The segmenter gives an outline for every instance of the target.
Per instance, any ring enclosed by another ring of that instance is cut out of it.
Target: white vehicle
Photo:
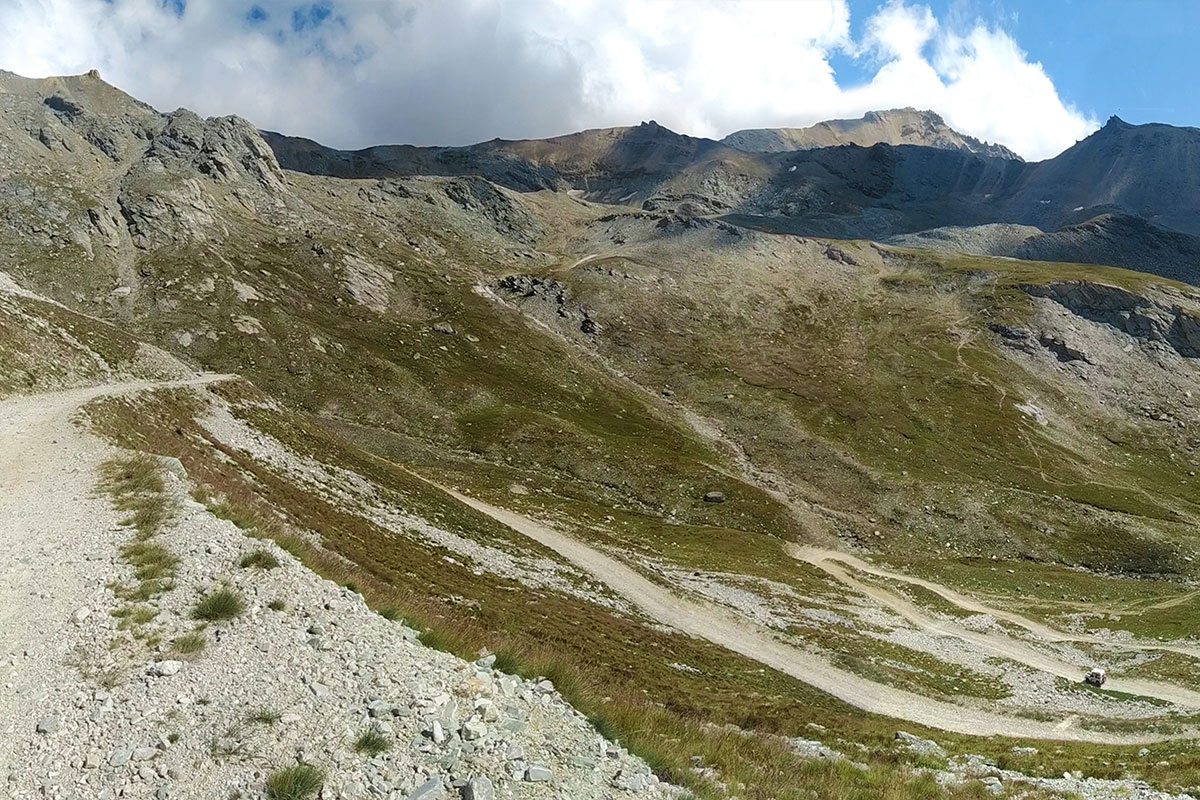
[[[1085,683],[1098,687],[1103,686],[1107,678],[1105,669],[1099,668],[1093,668],[1084,678]]]

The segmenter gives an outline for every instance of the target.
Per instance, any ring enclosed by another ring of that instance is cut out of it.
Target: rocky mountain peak
[[[749,152],[779,152],[849,145],[868,147],[877,144],[902,145],[917,145],[970,152],[993,158],[1021,160],[1020,156],[1002,145],[989,143],[958,132],[947,125],[941,115],[933,111],[906,107],[898,109],[868,111],[860,119],[836,119],[819,122],[805,128],[774,128],[741,130],[726,136],[721,143]]]

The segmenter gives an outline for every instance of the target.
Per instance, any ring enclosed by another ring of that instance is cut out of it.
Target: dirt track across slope
[[[1059,722],[1045,722],[1005,716],[988,710],[939,701],[874,682],[834,666],[816,654],[778,640],[774,634],[729,611],[701,601],[685,599],[656,584],[619,561],[534,519],[493,505],[423,478],[459,501],[554,550],[610,587],[653,619],[695,637],[705,639],[789,675],[862,710],[944,730],[973,735],[1083,741],[1116,744],[1138,744],[1178,737],[1102,733],[1064,726]]]
[[[82,608],[98,605],[97,598],[106,593],[99,564],[116,556],[118,540],[115,534],[119,517],[106,499],[95,496],[96,468],[111,451],[105,444],[73,425],[71,418],[82,405],[98,397],[161,388],[202,385],[226,378],[218,374],[177,381],[117,383],[29,396],[16,396],[0,401],[0,552],[5,553],[0,569],[0,687],[0,774],[5,774],[17,725],[29,725],[41,688],[57,678],[45,673],[64,661],[59,631],[71,624],[71,614]]]
[[[1077,642],[1129,649],[1168,649],[1125,643],[1116,643],[1096,638],[1063,633],[1013,613],[995,609],[930,581],[913,578],[879,568],[853,556],[835,551],[793,545],[788,547],[793,556],[820,568],[839,581],[889,609],[916,626],[935,635],[961,639],[993,654],[1072,681],[1079,681],[1088,668],[1062,660],[1052,653],[1038,648],[1036,642],[1019,639],[1000,632],[972,630],[958,624],[940,619],[924,611],[907,599],[894,592],[858,579],[846,567],[870,574],[920,586],[934,592],[965,610],[1006,620],[1028,630],[1044,643]],[[1154,698],[1200,710],[1200,692],[1160,682],[1128,678],[1110,678],[1105,689]],[[1172,648],[1186,653],[1188,648]]]
[[[1200,647],[1174,644],[1122,642],[1099,637],[1062,631],[1010,611],[991,606],[940,584],[882,568],[850,554],[832,550],[789,544],[789,552],[795,558],[808,562],[838,577],[831,569],[831,562],[838,562],[864,573],[921,587],[933,592],[954,605],[969,612],[989,615],[1027,630],[1038,638],[1049,642],[1082,643],[1135,651],[1155,651],[1174,652],[1200,659]],[[1164,608],[1187,599],[1187,595],[1149,607]],[[833,568],[845,576],[845,569]]]
[[[2,681],[11,686],[0,701],[0,742],[7,741],[7,727],[28,719],[36,687],[51,677],[41,674],[39,665],[62,660],[37,657],[55,647],[54,631],[70,623],[70,614],[103,588],[90,579],[89,560],[112,558],[116,545],[105,532],[117,522],[109,504],[94,496],[95,469],[109,451],[103,443],[72,425],[71,418],[78,407],[99,396],[212,383],[226,376],[208,375],[186,380],[113,384],[0,401],[0,544],[10,556],[0,581],[0,638],[9,654],[23,654],[3,664]],[[611,587],[654,619],[690,635],[711,641],[791,676],[863,710],[940,729],[975,735],[1138,744],[1169,738],[1150,734],[1121,735],[1061,727],[1061,722],[1041,722],[1007,716],[980,708],[938,701],[877,683],[836,667],[814,653],[779,640],[774,634],[721,607],[677,596],[617,560],[528,517],[492,505],[445,487],[437,486],[457,500],[551,548]],[[0,747],[0,769],[9,753]]]

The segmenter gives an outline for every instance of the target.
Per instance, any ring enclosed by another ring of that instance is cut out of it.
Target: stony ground
[[[134,577],[119,552],[135,535],[91,488],[105,448],[67,423],[78,393],[4,402],[5,431],[36,419],[35,436],[6,437],[6,489],[0,533],[6,551],[17,553],[0,586],[4,621],[3,795],[13,798],[169,798],[263,797],[270,774],[303,763],[325,771],[323,798],[612,798],[676,796],[677,791],[658,782],[646,765],[603,737],[558,695],[550,681],[531,682],[496,671],[489,656],[472,664],[420,644],[413,630],[377,615],[351,590],[318,578],[285,551],[247,535],[187,497],[188,482],[177,464],[164,466],[176,511],[154,540],[181,560],[171,588],[146,602],[154,617],[136,623],[112,615],[122,604],[109,587]],[[230,620],[202,623],[192,618],[199,597],[225,587],[244,599],[244,611]],[[263,549],[279,563],[273,568],[239,567],[243,556]],[[181,655],[172,643],[189,634],[205,642],[200,650]],[[380,753],[360,752],[355,744],[370,731]],[[68,506],[79,513],[63,518],[56,512]]]

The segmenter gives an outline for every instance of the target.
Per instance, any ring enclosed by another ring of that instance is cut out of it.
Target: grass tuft
[[[111,496],[115,507],[130,514],[122,523],[133,526],[143,538],[152,536],[174,515],[174,507],[166,488],[158,460],[149,454],[137,453],[113,457],[100,466],[100,489]]]
[[[197,630],[180,636],[174,639],[172,643],[172,649],[175,653],[183,655],[198,653],[204,649],[206,645],[206,637],[201,631]]]
[[[311,796],[319,790],[325,780],[325,770],[305,763],[273,772],[266,780],[267,797],[271,800],[303,800]]]
[[[120,620],[117,628],[124,630],[134,626],[146,625],[158,616],[158,610],[150,606],[136,604],[120,606],[111,612],[112,616]]]
[[[270,601],[267,606],[270,609],[274,611],[281,612],[286,609],[286,603],[281,599],[277,598]]]
[[[273,569],[279,567],[280,563],[274,554],[267,550],[263,549],[258,549],[242,557],[239,563],[241,568]]]
[[[354,744],[354,748],[356,752],[363,753],[373,756],[381,754],[391,748],[391,741],[383,734],[373,728],[369,728],[360,735],[356,740]]]
[[[263,707],[251,714],[247,719],[248,722],[257,724],[270,726],[278,723],[281,719],[282,715],[267,708]]]
[[[229,589],[220,589],[212,592],[202,598],[194,608],[192,614],[193,618],[208,621],[228,620],[237,617],[245,611],[245,602],[239,594]]]

